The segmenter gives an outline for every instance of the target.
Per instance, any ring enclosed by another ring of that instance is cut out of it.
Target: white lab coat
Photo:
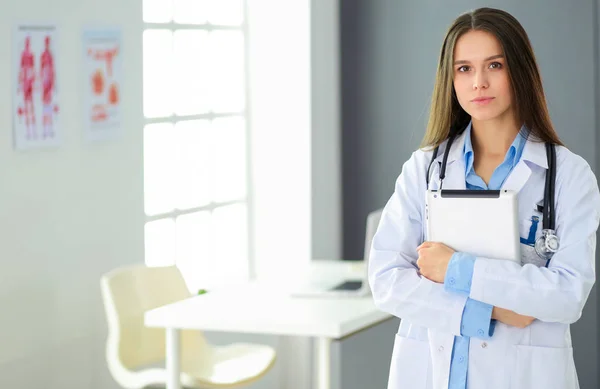
[[[572,389],[579,388],[573,357],[570,324],[578,320],[595,280],[595,259],[596,233],[600,218],[600,196],[596,178],[585,160],[563,147],[556,147],[557,165],[555,190],[556,218],[556,232],[560,240],[560,250],[553,257],[548,268],[480,257],[475,262],[470,298],[537,318],[530,326],[521,329],[498,322],[491,340],[470,339],[467,388],[472,389]],[[461,318],[467,297],[445,291],[443,285],[418,276],[416,247],[427,238],[423,216],[426,185],[426,171],[432,155],[431,151],[417,150],[404,165],[395,185],[395,190],[385,207],[371,247],[369,261],[369,281],[376,305],[381,309],[402,319],[395,339],[390,369],[389,389],[447,389],[449,380],[449,372],[454,336],[460,334]],[[527,141],[520,160],[504,183],[503,188],[518,191],[520,231],[522,237],[528,236],[535,204],[542,201],[547,163],[544,143]],[[444,189],[465,189],[464,133],[453,141],[448,160]],[[439,171],[445,147],[444,143],[431,169],[430,189],[439,187]],[[523,256],[535,255],[530,246],[522,245]],[[537,236],[541,235],[542,223],[540,215]]]

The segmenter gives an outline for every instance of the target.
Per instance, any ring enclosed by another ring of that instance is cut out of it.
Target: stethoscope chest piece
[[[556,235],[554,230],[548,229],[544,229],[541,236],[536,240],[535,245],[535,250],[538,256],[543,259],[549,260],[558,250],[560,246],[558,237]]]

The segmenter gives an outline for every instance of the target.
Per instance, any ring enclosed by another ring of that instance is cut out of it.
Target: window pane
[[[209,64],[211,60],[208,50],[208,35],[206,31],[183,30],[177,30],[174,35],[174,53],[175,69],[174,73],[175,83],[175,113],[179,115],[187,115],[203,113],[208,111],[209,105],[209,80],[211,76]]]
[[[174,0],[174,20],[176,23],[189,24],[203,24],[207,22],[207,0]]]
[[[175,203],[173,193],[174,183],[173,175],[175,164],[175,154],[173,129],[173,125],[169,123],[162,123],[147,125],[144,130],[144,191],[145,211],[147,215],[153,215],[173,211]]]
[[[172,101],[172,80],[173,68],[172,70],[173,35],[171,31],[167,30],[146,30],[143,34],[143,87],[144,115],[149,118],[169,116],[173,114]]]
[[[239,112],[243,110],[245,98],[244,93],[245,89],[244,80],[244,47],[243,34],[239,31],[214,31],[209,35],[210,45],[210,58],[213,66],[211,73],[212,86],[211,91],[211,107],[214,112]]]
[[[248,274],[247,215],[245,204],[234,204],[229,206],[219,207],[213,211],[213,227],[214,231],[213,246],[213,252],[211,257],[217,265],[214,276],[222,284],[227,284],[247,280]]]
[[[212,161],[211,156],[211,149],[210,128],[209,121],[203,120],[195,120],[178,122],[175,127],[177,142],[177,164],[172,172],[176,182],[176,207],[179,209],[187,209],[205,205],[210,202],[211,194],[210,178]]]
[[[243,118],[232,117],[215,119],[212,125],[212,131],[214,142],[214,155],[213,159],[214,163],[214,202],[220,202],[243,199],[246,195],[246,146],[245,127]]]
[[[177,241],[177,264],[185,278],[188,286],[192,292],[197,292],[199,288],[209,288],[212,286],[209,282],[214,271],[215,263],[210,254],[211,233],[209,212],[200,212],[179,216],[176,221]]]
[[[171,21],[172,11],[172,1],[168,0],[143,0],[143,18],[144,22],[151,23],[165,23]]]
[[[240,25],[243,20],[243,0],[206,0],[209,15],[208,20],[211,23],[217,25]]]
[[[168,266],[175,263],[175,243],[176,239],[175,230],[175,224],[173,219],[162,219],[146,223],[145,228],[145,261],[147,266]]]

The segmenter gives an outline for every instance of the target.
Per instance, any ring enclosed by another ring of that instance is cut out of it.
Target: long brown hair
[[[468,31],[479,30],[493,34],[498,40],[504,52],[513,95],[513,104],[519,120],[529,131],[529,135],[540,141],[563,145],[552,125],[548,111],[539,70],[531,44],[523,27],[513,16],[504,11],[491,8],[480,8],[457,17],[448,30],[441,49],[426,132],[422,142],[422,147],[430,146],[437,147],[450,135],[462,132],[472,118],[459,104],[453,84],[453,66],[455,45],[459,38]]]

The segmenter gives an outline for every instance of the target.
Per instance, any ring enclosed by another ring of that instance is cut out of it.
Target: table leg
[[[166,328],[166,366],[167,376],[166,389],[181,389],[180,376],[180,333],[178,328]]]
[[[331,339],[324,337],[320,337],[316,339],[317,359],[317,376],[318,380],[317,387],[319,389],[331,389],[330,386],[330,366],[331,362],[330,359]]]

